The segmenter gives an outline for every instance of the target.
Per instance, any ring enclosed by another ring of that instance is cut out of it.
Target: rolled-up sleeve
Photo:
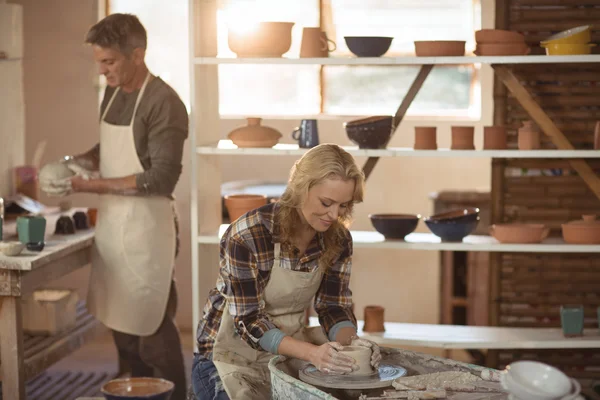
[[[257,278],[259,274],[255,256],[248,246],[240,239],[228,237],[221,241],[221,264],[220,273],[225,284],[223,289],[236,330],[240,337],[254,349],[264,349],[260,342],[266,332],[278,328],[269,320],[265,310],[265,304],[263,298],[264,289]],[[280,334],[263,341],[263,345],[269,347],[274,346],[275,350],[282,338]],[[264,344],[270,342],[269,346]]]
[[[151,167],[136,176],[136,184],[139,191],[146,194],[168,196],[172,194],[182,171],[182,160],[184,143],[188,135],[188,115],[185,106],[174,92],[158,103],[152,108],[147,121],[148,139],[148,151]]]
[[[324,332],[331,340],[336,340],[329,334],[337,332],[338,329],[345,326],[357,326],[355,317],[352,311],[352,293],[349,286],[350,283],[352,251],[353,246],[350,234],[348,232],[348,237],[343,252],[334,264],[326,269],[320,288],[315,297],[314,305]]]

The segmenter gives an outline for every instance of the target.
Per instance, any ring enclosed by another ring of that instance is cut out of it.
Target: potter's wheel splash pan
[[[371,389],[388,387],[392,385],[393,380],[406,375],[408,371],[403,367],[386,364],[381,364],[377,372],[367,375],[331,375],[323,373],[311,364],[308,364],[299,371],[299,376],[300,380],[317,387],[340,389]]]

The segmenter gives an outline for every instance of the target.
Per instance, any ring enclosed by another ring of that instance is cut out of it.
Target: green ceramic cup
[[[30,243],[42,243],[45,241],[46,219],[40,216],[25,216],[17,218],[17,231],[20,242],[25,244]]]
[[[584,322],[584,307],[581,305],[566,305],[560,307],[561,320],[561,324],[563,331],[564,336],[580,336],[583,334]]]

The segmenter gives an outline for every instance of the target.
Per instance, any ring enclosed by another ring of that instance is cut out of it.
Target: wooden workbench
[[[92,229],[78,232],[73,235],[53,235],[56,221],[61,214],[56,212],[45,215],[47,220],[45,248],[40,252],[32,252],[25,249],[18,257],[7,257],[0,253],[0,374],[2,381],[2,394],[4,399],[25,400],[25,381],[35,376],[80,347],[85,341],[90,339],[105,329],[98,321],[88,314],[83,303],[78,306],[76,324],[67,331],[53,336],[36,336],[28,337],[23,334],[22,323],[21,297],[30,293],[47,283],[70,273],[89,264],[94,234]],[[16,240],[16,228],[14,223],[5,223],[4,240]],[[70,210],[67,214],[72,215],[76,210]]]

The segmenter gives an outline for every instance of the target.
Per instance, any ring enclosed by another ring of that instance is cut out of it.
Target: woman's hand
[[[316,349],[310,353],[309,360],[319,371],[330,374],[342,374],[349,373],[358,369],[355,360],[352,358],[339,352],[343,347],[339,342],[328,342],[314,348]]]
[[[372,352],[371,357],[371,364],[376,370],[379,366],[380,362],[382,358],[379,347],[376,343],[369,340],[356,337],[352,340],[351,345],[354,346],[361,346],[371,348]]]

